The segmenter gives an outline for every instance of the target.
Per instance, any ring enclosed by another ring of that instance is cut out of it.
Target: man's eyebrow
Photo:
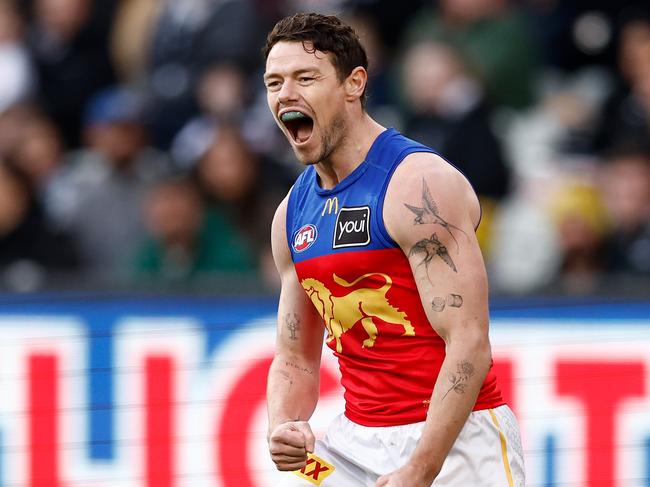
[[[320,70],[316,67],[310,67],[308,68],[303,68],[297,69],[291,72],[289,76],[298,76],[302,74],[309,73],[319,74]],[[271,72],[269,73],[265,73],[263,77],[264,81],[274,78],[279,78],[283,76],[279,73],[275,72]]]
[[[320,73],[320,70],[316,67],[312,67],[308,68],[305,68],[299,69],[293,72],[293,75],[298,75],[308,73]]]
[[[264,79],[276,77],[282,77],[282,73],[277,71],[265,71],[264,75],[263,76]]]

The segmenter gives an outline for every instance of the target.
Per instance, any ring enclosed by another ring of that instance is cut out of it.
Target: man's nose
[[[286,80],[283,84],[278,95],[278,98],[281,103],[285,103],[297,100],[298,96],[295,83],[291,80]]]

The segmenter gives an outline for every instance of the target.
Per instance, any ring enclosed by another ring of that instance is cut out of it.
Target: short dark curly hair
[[[295,42],[302,42],[304,47],[307,52],[321,51],[332,55],[332,62],[336,70],[339,81],[344,81],[355,68],[360,66],[368,70],[368,60],[366,52],[358,36],[352,28],[335,16],[329,16],[316,13],[298,13],[281,19],[267,36],[266,44],[262,51],[265,60],[267,59],[270,51],[275,44],[282,41]],[[365,108],[366,96],[365,88],[361,98],[361,103]]]

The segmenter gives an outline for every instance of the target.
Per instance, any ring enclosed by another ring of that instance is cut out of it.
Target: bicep
[[[320,317],[300,284],[291,258],[286,235],[286,198],[277,210],[272,226],[272,251],[274,260],[281,279],[281,290],[279,299],[276,341],[276,354],[294,357],[311,362],[319,362],[321,353],[324,334],[324,327]]]
[[[468,234],[473,241],[466,244],[460,244],[458,249],[448,248],[448,261],[454,261],[455,271],[438,254],[427,263],[427,257],[419,252],[410,255],[409,260],[423,306],[431,324],[439,335],[447,341],[455,334],[474,333],[484,334],[487,330],[488,317],[487,296],[487,281],[484,264],[474,234]],[[422,240],[430,240],[431,236],[424,234],[421,239],[413,243],[410,248],[421,245]],[[440,237],[441,244],[449,244],[444,237]]]
[[[427,155],[411,161],[405,161],[394,174],[386,194],[384,217],[387,228],[408,258],[424,309],[431,324],[439,335],[447,342],[454,333],[486,333],[488,317],[487,302],[487,281],[484,263],[474,231],[474,226],[478,212],[475,196],[468,181],[444,162]]]
[[[322,321],[315,308],[300,285],[295,275],[283,278],[278,310],[276,345],[276,353],[295,357],[312,362],[319,362],[321,354],[324,336],[324,328]]]

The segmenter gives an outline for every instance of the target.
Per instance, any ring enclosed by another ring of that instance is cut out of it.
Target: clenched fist
[[[271,457],[278,470],[285,471],[292,471],[301,469],[306,465],[307,453],[313,453],[315,442],[315,438],[309,424],[305,421],[289,421],[278,425],[271,432],[268,440]]]

